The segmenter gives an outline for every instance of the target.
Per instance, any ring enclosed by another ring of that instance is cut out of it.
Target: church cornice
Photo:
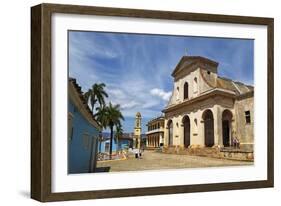
[[[236,96],[235,92],[218,88],[213,88],[215,89],[211,89],[201,94],[201,95],[194,98],[185,100],[182,102],[177,104],[171,105],[165,108],[162,112],[165,113],[169,112],[174,111],[188,105],[194,104],[196,103],[212,97],[217,96],[221,96],[230,98],[235,99],[236,97]]]
[[[237,100],[241,100],[253,97],[254,95],[254,91],[249,91],[249,92],[242,94],[237,97]]]

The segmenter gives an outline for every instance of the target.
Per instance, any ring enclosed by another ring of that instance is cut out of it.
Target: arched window
[[[194,80],[193,88],[193,92],[196,93],[198,90],[198,86],[197,77],[195,77]]]
[[[184,99],[188,99],[189,97],[188,88],[189,86],[187,82],[185,82],[184,87]]]
[[[177,87],[176,92],[176,100],[179,100],[179,87]]]

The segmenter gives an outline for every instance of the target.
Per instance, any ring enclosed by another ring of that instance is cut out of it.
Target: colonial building
[[[166,107],[163,111],[165,116],[164,146],[197,147],[228,147],[232,145],[234,138],[239,140],[241,148],[252,148],[254,141],[253,135],[254,113],[254,87],[248,85],[218,76],[218,63],[212,60],[198,56],[183,56],[172,73],[174,81],[174,88],[171,98]]]
[[[101,129],[98,124],[95,120],[84,98],[82,93],[81,88],[77,83],[75,79],[70,79],[68,85],[68,173],[83,173],[94,172],[95,170],[97,158],[98,146],[99,133]]]
[[[160,116],[151,120],[147,123],[147,127],[148,131],[146,133],[146,147],[149,148],[157,148],[161,146],[163,146],[164,142],[164,116]]]
[[[132,147],[133,143],[133,139],[134,135],[133,133],[123,133],[121,137],[119,137],[118,141],[114,136],[113,140],[112,147],[113,154],[114,153],[118,150],[128,149],[128,148]],[[110,145],[110,133],[103,133],[102,136],[102,141],[100,141],[99,146],[99,152],[104,153],[109,153]]]
[[[142,132],[141,121],[141,116],[140,112],[137,112],[136,115],[135,120],[134,135],[134,148],[136,148],[140,149],[141,145],[141,138],[142,140],[141,136]]]

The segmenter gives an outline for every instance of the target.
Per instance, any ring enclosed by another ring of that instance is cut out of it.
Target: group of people
[[[240,142],[238,138],[237,139],[236,134],[234,131],[232,138],[232,144],[234,148],[238,148],[239,150],[240,146]]]
[[[131,147],[131,152],[134,153],[136,159],[141,159],[143,155],[144,151],[144,150],[143,146],[142,148],[136,148],[132,149]]]

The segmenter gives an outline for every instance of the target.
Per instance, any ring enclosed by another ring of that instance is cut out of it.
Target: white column
[[[217,145],[223,146],[222,133],[222,116],[220,107],[217,105],[215,105],[213,109],[214,123],[214,146],[219,146]]]
[[[204,110],[200,110],[202,111],[198,112],[198,117],[197,115],[198,122],[197,120],[198,130],[198,135],[197,139],[198,137],[197,141],[193,141],[197,143],[194,144],[198,144],[203,147],[205,146],[205,141],[204,122],[202,117]]]
[[[182,118],[180,121],[179,128],[179,145],[182,147],[184,147],[184,126],[182,122]]]
[[[164,146],[168,146],[168,133],[167,124],[167,120],[165,120],[164,123],[164,135],[163,144]]]

